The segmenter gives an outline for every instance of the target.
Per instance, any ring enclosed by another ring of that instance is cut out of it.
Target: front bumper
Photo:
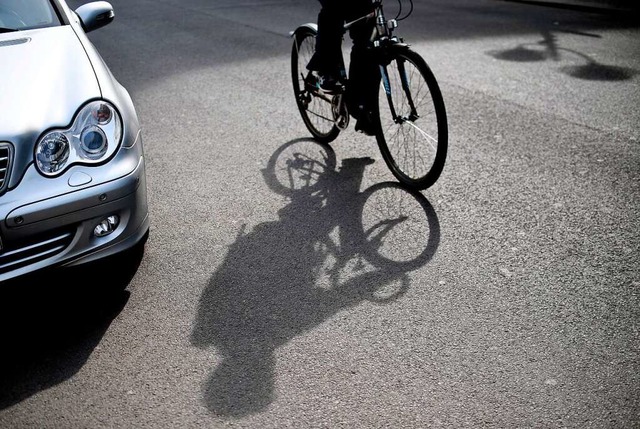
[[[0,236],[3,248],[0,252],[0,282],[48,267],[64,265],[76,265],[106,257],[133,247],[144,238],[149,228],[149,220],[147,200],[145,166],[141,144],[120,153],[121,160],[116,159],[104,166],[85,170],[80,173],[102,178],[95,186],[93,180],[79,185],[72,180],[76,171],[69,171],[69,178],[62,178],[54,188],[60,189],[60,183],[67,187],[66,192],[30,203],[10,201],[11,192],[2,197],[10,200],[0,204],[0,214],[3,220],[0,224]],[[116,229],[109,235],[100,238],[94,235],[93,230],[106,216],[117,215],[120,220]],[[122,175],[122,165],[129,165],[127,174]],[[116,172],[112,180],[104,180],[108,174]],[[24,178],[28,182],[30,172]]]

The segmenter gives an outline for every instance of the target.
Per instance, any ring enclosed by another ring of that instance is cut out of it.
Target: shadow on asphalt
[[[277,4],[252,2],[231,6],[223,2],[192,0],[169,0],[161,2],[133,2],[121,0],[111,0],[117,18],[109,26],[89,34],[89,38],[94,42],[116,76],[133,94],[169,77],[181,75],[189,71],[266,58],[288,58],[291,48],[291,40],[286,33],[304,22],[315,21],[319,6],[318,2],[282,2]],[[557,22],[564,31],[599,33],[603,31],[638,27],[640,22],[629,15],[601,14],[506,2],[482,2],[441,0],[417,5],[410,17],[402,21],[396,33],[410,43],[468,40],[515,35],[534,34],[555,29]],[[387,2],[385,9],[391,18],[397,11],[397,2]],[[68,0],[69,6],[74,9],[86,2],[79,0]],[[272,14],[288,17],[274,24]],[[578,77],[592,73],[575,73]]]
[[[132,250],[105,260],[95,262],[78,267],[49,270],[4,283],[0,287],[0,385],[0,410],[7,408],[51,387],[69,379],[81,369],[100,341],[113,320],[123,309],[129,298],[129,292],[125,290],[133,277],[142,259],[144,248],[140,246]]]
[[[574,62],[576,64],[561,66],[558,71],[574,78],[593,81],[619,81],[632,79],[639,72],[631,68],[604,64],[600,63],[590,56],[576,50],[565,48],[559,45],[554,31],[546,30],[542,32],[542,40],[535,42],[517,45],[511,49],[491,51],[486,54],[500,60],[518,62],[566,61]],[[570,32],[584,37],[599,38],[600,36],[588,33]]]
[[[346,159],[335,171],[335,156],[329,147],[301,139],[286,143],[275,152],[263,174],[271,190],[287,197],[287,204],[278,211],[278,221],[261,223],[249,231],[243,227],[201,296],[191,341],[196,347],[205,348],[213,345],[222,358],[203,385],[204,404],[213,414],[240,418],[264,410],[274,399],[276,349],[341,312],[367,302],[386,304],[400,299],[412,285],[408,272],[426,265],[435,253],[440,239],[440,230],[435,210],[422,194],[408,191],[395,182],[380,183],[360,192],[361,181],[366,167],[374,161],[369,158]]]

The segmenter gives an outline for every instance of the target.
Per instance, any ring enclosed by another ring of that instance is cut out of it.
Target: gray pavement
[[[297,112],[290,85],[288,32],[300,23],[314,21],[318,3],[300,0],[260,2],[245,0],[112,0],[117,20],[91,35],[115,74],[130,90],[143,124],[152,225],[147,248],[134,274],[114,280],[123,263],[38,280],[46,293],[0,298],[2,339],[0,369],[0,427],[15,428],[530,428],[637,428],[640,424],[640,116],[638,25],[615,16],[489,0],[415,0],[415,14],[400,23],[400,32],[428,61],[440,83],[449,115],[450,151],[442,178],[419,198],[396,187],[373,140],[348,129],[328,149],[312,144]],[[302,156],[325,165],[310,191],[287,176],[287,165]],[[102,282],[124,283],[126,291],[109,296],[57,292],[53,280],[75,282],[81,291]],[[398,224],[381,242],[363,240],[362,231],[378,231],[381,224]]]
[[[640,8],[640,4],[634,0],[502,0],[528,4],[543,6],[558,7],[582,11],[623,13],[635,11],[636,12]]]

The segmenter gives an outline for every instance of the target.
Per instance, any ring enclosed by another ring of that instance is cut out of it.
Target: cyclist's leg
[[[320,0],[321,6],[317,21],[318,29],[315,52],[307,66],[308,69],[317,72],[321,75],[340,80],[342,77],[342,52],[341,52],[344,18],[344,9],[341,5],[339,0]]]
[[[364,21],[351,27],[350,34],[353,43],[351,51],[349,73],[349,93],[348,102],[349,110],[354,118],[358,121],[356,125],[356,130],[361,130],[367,134],[372,135],[376,132],[374,128],[376,122],[374,116],[380,79],[379,68],[374,56],[369,48],[369,41],[374,25],[373,21]],[[366,14],[371,11],[371,3],[367,0],[358,0],[353,3],[347,19],[355,19]]]
[[[362,46],[354,45],[351,53],[350,74],[350,91],[349,108],[352,115],[356,120],[356,131],[361,131],[368,135],[375,135],[377,123],[376,118],[376,105],[378,88],[380,80],[380,75],[379,68],[370,50]]]

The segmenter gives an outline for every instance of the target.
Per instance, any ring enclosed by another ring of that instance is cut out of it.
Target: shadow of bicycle
[[[262,411],[274,400],[274,352],[279,347],[319,325],[336,314],[365,302],[384,304],[397,300],[409,289],[411,282],[408,273],[425,265],[433,256],[438,246],[440,234],[436,213],[422,194],[408,191],[396,183],[382,183],[360,192],[363,174],[371,159],[344,159],[337,171],[335,156],[330,148],[305,139],[285,143],[272,157],[263,173],[270,188],[286,197],[287,204],[279,210],[278,221],[261,223],[250,230],[243,227],[201,297],[195,325],[191,339],[194,345],[203,348],[213,345],[223,358],[203,386],[204,403],[211,412],[222,416],[240,417]]]
[[[600,63],[590,56],[578,51],[559,46],[556,34],[549,30],[541,30],[543,38],[539,42],[519,44],[513,48],[487,52],[488,55],[500,60],[523,63],[527,62],[558,61],[565,60],[575,63],[558,68],[560,72],[577,79],[591,81],[622,81],[632,79],[638,72],[632,68]],[[570,33],[593,38],[599,38],[600,36],[582,32],[566,31]]]

